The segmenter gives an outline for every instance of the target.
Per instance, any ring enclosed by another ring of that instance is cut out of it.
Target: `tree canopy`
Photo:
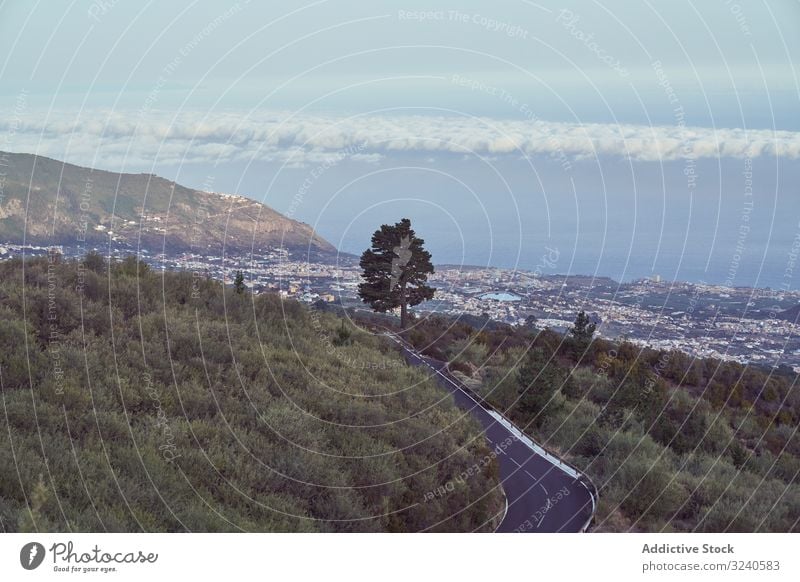
[[[588,315],[582,309],[577,315],[574,324],[570,329],[570,333],[579,347],[585,349],[591,341],[596,330],[596,324],[592,323]]]
[[[424,249],[424,240],[416,236],[409,219],[405,218],[393,225],[383,225],[372,235],[371,247],[363,252],[360,262],[363,281],[358,288],[359,297],[375,311],[384,312],[400,308],[401,312],[401,327],[405,329],[408,321],[407,308],[433,298],[434,289],[427,285],[427,277],[434,272],[430,253]]]
[[[233,285],[234,291],[238,294],[243,294],[246,288],[244,281],[244,276],[241,270],[237,270],[235,276]]]

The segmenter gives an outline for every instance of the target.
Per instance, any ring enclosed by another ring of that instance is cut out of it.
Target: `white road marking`
[[[588,527],[596,511],[596,501],[594,495],[587,485],[579,478],[581,474],[576,470],[559,459],[534,442],[508,419],[498,412],[486,408],[454,381],[442,373],[440,369],[434,368],[429,362],[412,350],[402,341],[394,335],[387,334],[392,340],[399,344],[404,351],[424,364],[434,372],[449,383],[462,394],[471,400],[482,410],[488,414],[508,430],[510,434],[529,448],[538,456],[543,458],[566,474],[579,482],[587,491],[592,503],[592,511],[587,521],[579,531],[584,532]],[[549,496],[548,491],[541,482],[541,478],[535,477],[514,459],[504,451],[499,452],[505,454],[517,467],[521,469],[541,487],[545,494]],[[547,503],[547,509],[552,505],[548,496]],[[537,524],[537,529],[543,520],[544,516]],[[509,501],[506,497],[506,506]]]
[[[474,398],[451,379],[439,370],[435,368],[428,362],[411,350],[401,341],[393,336],[389,336],[407,352],[421,361],[437,374],[474,402],[477,406],[487,413],[503,426],[514,436],[539,456],[543,458],[573,478],[578,479],[580,475],[577,471],[549,453],[543,448],[534,442],[508,419],[496,411],[486,409]]]

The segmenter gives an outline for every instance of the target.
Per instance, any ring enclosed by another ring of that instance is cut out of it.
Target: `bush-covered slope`
[[[624,342],[619,344],[597,339],[587,345],[549,330],[506,328],[479,331],[462,323],[435,317],[419,321],[407,337],[421,350],[450,363],[451,370],[536,439],[587,472],[601,493],[595,527],[604,531],[800,532],[800,394],[794,376],[717,360],[697,360],[678,352],[660,352]]]
[[[0,371],[2,378],[0,421],[0,521],[5,531],[348,531],[491,530],[503,505],[495,467],[462,482],[448,496],[425,496],[471,466],[487,452],[479,427],[453,405],[450,397],[378,340],[329,315],[311,312],[299,304],[272,296],[237,295],[214,281],[193,278],[189,273],[156,273],[132,259],[109,266],[94,255],[83,264],[45,260],[0,262]]]

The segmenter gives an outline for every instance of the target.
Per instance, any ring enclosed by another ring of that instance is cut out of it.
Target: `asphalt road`
[[[588,526],[594,511],[595,501],[590,491],[591,485],[585,478],[534,443],[503,417],[479,403],[459,381],[446,372],[442,363],[420,356],[395,337],[391,336],[403,350],[407,361],[412,365],[425,367],[431,370],[440,385],[450,391],[459,407],[470,412],[483,426],[488,443],[495,452],[499,463],[501,482],[507,498],[508,509],[496,532],[581,532]]]

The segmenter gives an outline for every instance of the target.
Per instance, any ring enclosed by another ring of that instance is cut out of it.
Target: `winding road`
[[[507,511],[496,531],[501,533],[514,532],[584,532],[590,526],[597,502],[595,488],[588,479],[574,468],[548,452],[525,435],[506,418],[483,403],[455,378],[448,373],[443,363],[424,357],[395,335],[387,335],[401,347],[408,364],[429,369],[439,384],[451,393],[459,407],[471,413],[483,426],[488,443],[495,453],[499,462],[501,484],[507,497]]]

